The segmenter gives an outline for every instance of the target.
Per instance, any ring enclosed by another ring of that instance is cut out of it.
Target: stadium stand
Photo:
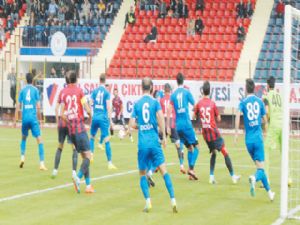
[[[2,1],[2,4],[0,4],[0,49],[2,49],[5,45],[7,41],[10,37],[24,15],[26,10],[26,1],[24,0],[19,0],[17,1]]]
[[[127,26],[117,50],[111,62],[107,72],[110,77],[117,78],[135,78],[149,76],[158,79],[174,78],[178,71],[183,71],[188,79],[200,79],[221,80],[226,81],[232,80],[243,45],[243,43],[237,43],[237,27],[241,21],[247,33],[251,18],[237,19],[236,5],[240,1],[236,0],[220,1],[222,0],[205,0],[205,8],[203,12],[195,10],[196,5],[195,1],[187,0],[188,10],[189,13],[188,18],[158,18],[159,13],[158,10],[141,10],[137,6],[135,10],[136,20],[135,26]],[[202,35],[187,35],[187,26],[191,18],[196,20],[199,14],[203,21],[204,29]],[[158,33],[156,42],[144,43],[143,40],[150,31],[154,21],[158,30]],[[252,0],[253,10],[256,2]]]
[[[273,7],[268,26],[259,56],[259,58],[257,63],[254,77],[256,81],[262,82],[266,82],[269,75],[275,76],[278,82],[282,82],[283,76],[283,43],[284,39],[283,30],[284,21],[282,17],[278,17],[276,10],[279,0],[276,0]],[[297,76],[300,77],[300,65],[299,61],[293,60],[293,66],[297,68],[298,73]],[[296,2],[292,5],[300,10],[300,2],[295,1]]]
[[[59,5],[53,0],[49,3],[43,3],[35,2],[30,13],[29,25],[23,28],[22,41],[24,46],[48,46],[52,36],[55,32],[60,31],[66,35],[68,42],[68,47],[89,47],[91,46],[99,48],[107,33],[120,7],[122,0],[110,1],[95,1],[87,0],[76,3],[72,0],[59,1]]]

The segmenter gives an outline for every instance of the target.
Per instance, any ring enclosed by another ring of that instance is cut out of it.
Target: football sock
[[[146,176],[141,176],[140,179],[140,186],[143,193],[145,199],[148,199],[150,197],[148,184]]]
[[[84,158],[82,162],[81,167],[78,173],[78,176],[80,179],[84,176],[82,175],[86,176],[84,177],[89,176],[89,170],[90,160],[88,158]]]
[[[25,155],[26,147],[26,140],[21,140],[20,148],[21,150],[21,155]]]
[[[78,158],[78,154],[75,148],[73,149],[72,160],[72,168],[75,172],[77,169],[77,164]]]
[[[268,192],[270,189],[269,183],[266,175],[264,169],[258,169],[259,172],[260,170],[259,174],[260,172],[260,177],[263,185],[266,191]]]
[[[112,137],[114,134],[114,130],[112,129],[110,129],[110,133]]]
[[[179,148],[176,146],[178,156],[180,164],[181,166],[183,163],[183,157],[182,150],[181,150],[179,146]]]
[[[261,181],[263,177],[263,169],[257,169],[255,175],[256,182]]]
[[[90,179],[89,166],[86,170],[86,173],[84,174],[86,186],[90,185]]]
[[[38,145],[39,155],[40,161],[44,161],[44,147],[43,143],[41,143]]]
[[[216,160],[216,154],[214,153],[211,154],[210,163],[210,175],[214,175],[215,166]]]
[[[168,191],[170,198],[174,198],[174,191],[170,175],[167,173],[165,173],[163,177],[165,182],[165,185]]]
[[[192,159],[192,166],[194,167],[195,164],[197,160],[199,153],[199,151],[197,147],[194,147],[194,149]]]
[[[229,155],[227,155],[224,157],[226,166],[227,167],[229,172],[232,177],[234,174],[232,163],[230,158]]]
[[[54,169],[56,169],[57,170],[59,166],[61,157],[62,149],[60,148],[58,148],[56,152],[54,164]]]
[[[109,141],[105,143],[105,148],[107,159],[107,161],[111,161],[112,157],[111,149],[110,142]]]
[[[94,138],[90,138],[90,149],[93,154],[94,152]]]
[[[193,152],[189,150],[188,150],[188,164],[190,169],[194,169],[192,168],[192,164]]]

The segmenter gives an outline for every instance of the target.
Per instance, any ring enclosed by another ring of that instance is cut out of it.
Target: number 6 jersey
[[[264,117],[266,113],[264,104],[261,99],[256,96],[252,94],[253,95],[249,95],[239,103],[239,110],[243,113],[244,123],[246,133],[245,140],[246,138],[246,143],[254,143],[258,141],[263,139],[262,130],[262,121],[263,115]]]

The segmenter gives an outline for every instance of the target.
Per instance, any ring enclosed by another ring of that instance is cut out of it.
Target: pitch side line
[[[60,185],[50,188],[42,189],[15,195],[7,197],[1,198],[0,199],[0,203],[3,202],[19,199],[26,197],[49,192],[65,188],[73,186],[73,183],[67,183],[69,184]],[[135,170],[131,170],[123,172],[106,175],[98,177],[92,178],[90,179],[93,181],[103,180],[111,178],[116,177],[137,173],[138,171],[136,168]],[[235,167],[240,168],[253,168],[256,166],[246,165],[235,165]],[[200,163],[198,165],[203,166],[207,166],[210,164],[208,163]],[[170,166],[177,165],[177,163],[167,163],[167,166]],[[281,169],[278,167],[270,167],[270,169]],[[226,167],[223,165],[216,165],[216,167]],[[273,223],[275,224],[273,225],[281,225],[279,224]],[[84,183],[84,181],[81,181],[81,183]]]

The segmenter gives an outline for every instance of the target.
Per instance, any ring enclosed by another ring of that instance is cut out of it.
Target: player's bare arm
[[[18,116],[20,109],[20,104],[21,103],[17,102],[15,112],[14,123],[14,127],[16,127],[17,119],[18,121]]]
[[[235,134],[234,143],[237,144],[238,138],[238,131],[240,124],[240,112],[241,111],[237,110],[235,118]]]
[[[166,118],[167,128],[166,126],[168,135],[172,134],[171,133],[170,125],[171,123],[170,118],[171,120],[170,116],[172,112],[173,106],[174,105],[170,104],[169,105],[167,108],[167,120]]]
[[[42,117],[41,110],[41,106],[40,102],[37,102],[36,106],[37,110],[37,117],[39,118],[37,118],[40,122],[41,124],[43,122]]]
[[[60,105],[57,101],[55,108],[55,115],[56,121],[58,124],[59,118],[59,111]]]
[[[136,119],[134,118],[130,118],[129,123],[129,128],[133,129],[137,129]]]
[[[162,132],[162,144],[165,149],[166,147],[166,136],[165,132],[162,131],[165,131],[165,125],[164,116],[162,110],[159,110],[157,113],[157,119],[159,128]]]

